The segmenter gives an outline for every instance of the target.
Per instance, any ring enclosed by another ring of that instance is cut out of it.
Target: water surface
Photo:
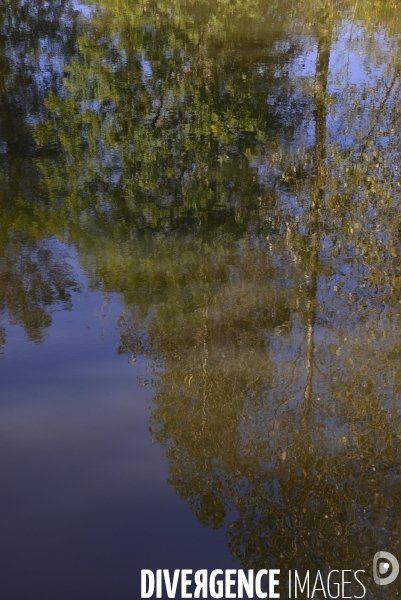
[[[399,583],[379,590],[370,579],[373,554],[383,549],[401,557],[400,356],[401,277],[400,20],[397,2],[229,1],[214,2],[48,2],[15,0],[0,6],[0,322],[2,517],[0,594],[7,599],[138,598],[140,568],[203,568],[366,569],[367,597],[400,597]]]

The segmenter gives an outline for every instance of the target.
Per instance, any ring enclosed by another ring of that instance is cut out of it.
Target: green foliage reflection
[[[151,419],[153,439],[164,446],[172,484],[203,525],[226,528],[230,551],[246,567],[330,568],[338,565],[369,570],[373,554],[383,546],[396,554],[400,547],[397,517],[400,507],[400,425],[399,324],[401,295],[400,238],[400,138],[398,13],[394,4],[370,2],[237,2],[208,3],[101,1],[88,15],[74,16],[61,71],[44,93],[32,94],[40,108],[33,126],[28,94],[23,116],[16,118],[17,140],[29,140],[22,149],[7,133],[4,184],[5,227],[1,234],[3,305],[34,339],[46,317],[44,308],[67,298],[74,281],[50,254],[49,235],[73,246],[92,287],[119,293],[124,307],[119,323],[120,353],[148,357],[155,391]],[[3,90],[3,105],[10,107],[17,81]],[[21,76],[3,46],[4,69]],[[30,281],[40,295],[27,294],[21,282]],[[22,256],[23,276],[17,268],[16,255]]]

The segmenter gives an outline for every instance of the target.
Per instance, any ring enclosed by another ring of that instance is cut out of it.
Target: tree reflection
[[[361,146],[348,150],[334,142],[328,127],[328,101],[327,94],[332,28],[328,26],[317,32],[317,51],[313,98],[314,142],[295,160],[311,165],[310,172],[294,167],[294,173],[304,173],[293,182],[293,156],[289,157],[282,184],[277,187],[276,207],[281,207],[260,236],[250,229],[238,248],[222,237],[229,251],[212,253],[213,244],[204,240],[192,260],[198,286],[191,285],[182,278],[175,281],[174,304],[168,294],[153,305],[145,320],[139,312],[127,311],[120,323],[122,352],[147,355],[155,364],[152,374],[156,391],[150,427],[155,440],[163,446],[170,468],[170,482],[203,524],[213,528],[225,525],[230,551],[243,568],[352,569],[364,568],[370,574],[372,558],[378,547],[400,551],[400,530],[395,518],[400,507],[400,426],[398,348],[398,243],[389,205],[398,205],[399,195],[394,194],[397,178],[374,179],[375,202],[360,201],[361,188],[370,187],[372,166],[355,171]],[[399,131],[400,121],[389,111],[382,119],[381,135],[370,134],[368,164],[372,155],[382,162],[399,155],[392,142],[382,146],[380,138],[390,127]],[[340,199],[338,173],[339,160],[349,189]],[[369,229],[369,238],[361,242],[360,227],[350,227],[349,220]],[[179,254],[182,266],[192,247],[188,244]],[[161,259],[161,248],[154,246],[152,264]],[[383,249],[376,250],[377,239],[386,239]],[[293,197],[293,206],[285,210],[289,195]],[[398,597],[400,591],[391,589],[391,597]],[[211,275],[218,265],[219,277]],[[272,227],[278,220],[281,232]],[[382,208],[372,214],[372,206]]]
[[[20,324],[24,329],[28,339],[37,342],[42,342],[44,330],[50,326],[51,322],[50,309],[57,307],[69,308],[71,304],[71,290],[79,291],[75,281],[73,271],[65,261],[60,251],[47,241],[32,242],[26,239],[22,240],[13,235],[6,248],[0,253],[0,310],[6,313],[11,324]],[[6,341],[4,333],[3,343]]]
[[[102,0],[74,35],[74,43],[63,49],[65,64],[54,85],[48,85],[38,121],[28,127],[28,111],[19,126],[18,141],[29,139],[28,159],[8,131],[5,182],[12,201],[1,195],[7,210],[1,246],[3,306],[38,341],[53,303],[67,303],[73,280],[47,239],[52,234],[74,246],[92,287],[119,293],[125,308],[120,321],[120,352],[151,358],[155,391],[151,420],[153,438],[164,446],[172,484],[204,526],[226,527],[231,554],[246,568],[370,568],[372,556],[381,547],[398,553],[400,531],[395,519],[400,505],[399,308],[401,288],[399,214],[401,112],[394,95],[400,71],[397,37],[392,36],[397,15],[382,3],[263,3],[148,3],[132,4]],[[343,51],[359,50],[368,65],[366,80],[354,82],[346,58],[342,69],[335,71]],[[29,174],[29,203],[18,175],[20,169]],[[313,57],[315,74],[304,77],[302,69]],[[11,107],[11,90],[2,104]]]
[[[46,199],[39,191],[39,174],[35,162],[39,153],[32,134],[32,125],[44,117],[44,99],[49,89],[58,90],[62,73],[61,57],[68,58],[68,47],[74,34],[71,3],[63,1],[26,3],[19,1],[3,3],[0,7],[0,72],[1,76],[0,95],[0,314],[13,324],[19,324],[24,328],[28,339],[39,342],[43,339],[44,331],[51,323],[51,311],[56,307],[69,307],[72,289],[78,290],[73,270],[67,263],[59,247],[51,238],[52,233]],[[6,328],[0,327],[0,347],[6,342]]]

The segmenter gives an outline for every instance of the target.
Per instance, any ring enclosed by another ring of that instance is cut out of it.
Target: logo
[[[399,573],[399,565],[398,561],[395,556],[388,552],[384,551],[380,551],[375,554],[373,561],[373,575],[375,583],[382,586],[387,585],[393,582],[397,577]]]

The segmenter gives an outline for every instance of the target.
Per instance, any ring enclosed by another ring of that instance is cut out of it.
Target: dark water
[[[366,569],[367,598],[401,598],[400,582],[378,587],[371,579],[373,554],[384,549],[401,558],[401,337],[401,201],[400,4],[388,1],[329,2],[236,0],[209,2],[102,0],[95,2],[3,0],[0,6],[0,398],[1,523],[0,597],[5,600],[138,599],[140,568],[273,568],[307,570]]]

